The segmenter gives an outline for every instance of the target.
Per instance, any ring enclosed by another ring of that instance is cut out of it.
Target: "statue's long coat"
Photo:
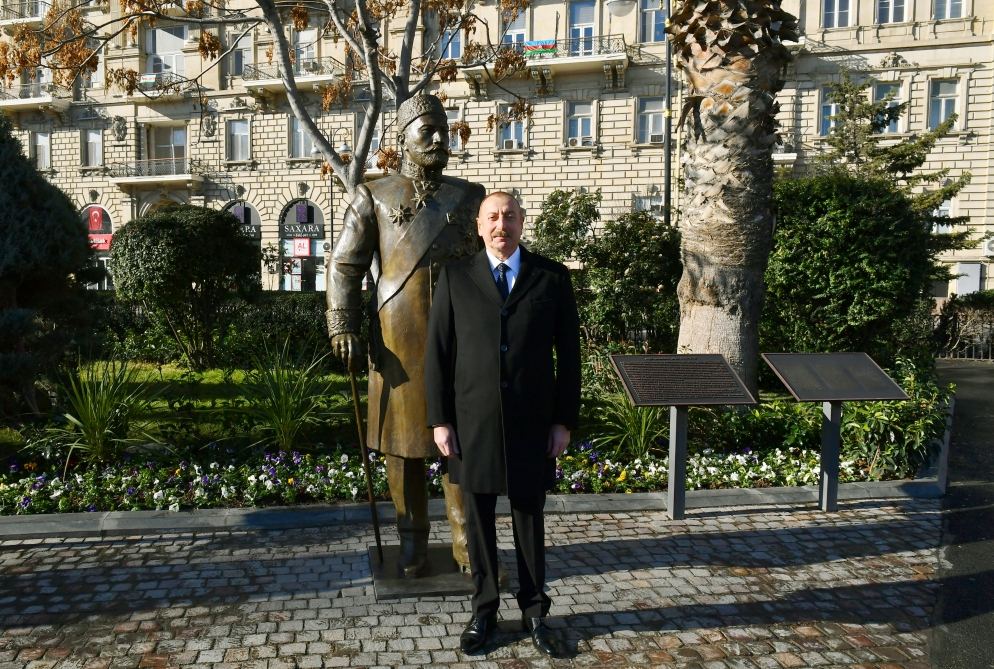
[[[383,453],[409,458],[438,456],[431,431],[426,425],[423,367],[425,338],[433,288],[444,263],[472,254],[483,246],[476,230],[475,218],[485,192],[481,185],[450,177],[441,177],[438,189],[418,206],[414,182],[404,175],[393,175],[359,186],[344,219],[343,229],[329,263],[327,295],[331,336],[346,331],[358,334],[361,311],[361,282],[369,270],[376,288],[370,311],[368,446]]]

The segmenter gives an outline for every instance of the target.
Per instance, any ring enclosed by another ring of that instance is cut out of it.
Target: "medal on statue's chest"
[[[415,210],[419,212],[428,206],[428,202],[439,188],[439,183],[434,181],[417,179],[413,181],[414,195],[413,199]]]

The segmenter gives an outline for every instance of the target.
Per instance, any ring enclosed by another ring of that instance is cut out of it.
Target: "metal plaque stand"
[[[838,506],[839,465],[840,459],[842,401],[825,401],[823,405],[823,416],[821,436],[821,447],[819,493],[819,507],[825,511],[836,511]]]
[[[674,485],[673,482],[686,482],[687,441],[687,422],[688,408],[684,406],[670,406],[669,460],[667,496],[667,513],[671,519],[683,519],[685,515],[686,503],[686,492],[685,485]]]
[[[763,358],[797,401],[815,401],[823,404],[819,490],[819,508],[824,511],[836,511],[838,507],[838,494],[843,401],[892,400],[907,400],[908,396],[866,353],[807,353],[803,354],[763,353]]]
[[[688,406],[755,404],[755,400],[724,358],[717,354],[660,354],[656,355],[612,355],[611,361],[622,382],[628,396],[635,406],[670,406],[669,463],[668,467],[667,514],[672,520],[684,519],[686,507],[686,479]]]

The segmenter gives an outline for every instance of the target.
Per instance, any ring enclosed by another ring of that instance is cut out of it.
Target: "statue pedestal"
[[[428,596],[461,595],[472,595],[474,591],[472,580],[468,574],[463,574],[453,558],[451,546],[446,544],[429,544],[427,555],[427,568],[424,575],[414,578],[405,578],[399,574],[398,561],[400,550],[400,545],[383,545],[383,561],[381,565],[375,546],[368,547],[369,567],[373,577],[374,594],[377,600],[398,599]]]

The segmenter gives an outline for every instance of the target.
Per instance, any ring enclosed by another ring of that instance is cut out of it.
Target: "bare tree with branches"
[[[442,87],[457,78],[463,68],[483,69],[489,81],[517,100],[502,117],[490,117],[489,126],[531,114],[529,102],[500,84],[525,66],[524,55],[501,40],[508,24],[527,7],[529,0],[498,0],[499,26],[494,26],[468,0],[255,0],[229,2],[211,0],[109,0],[120,4],[92,20],[85,10],[90,0],[54,0],[39,27],[26,25],[15,26],[10,41],[0,41],[0,80],[9,85],[19,76],[33,77],[40,67],[51,69],[53,83],[67,87],[97,68],[107,45],[137,39],[139,32],[158,24],[183,25],[198,32],[197,45],[203,67],[191,76],[175,76],[157,83],[156,95],[164,89],[196,91],[204,100],[204,77],[234,51],[240,39],[260,27],[273,38],[265,57],[278,67],[285,88],[288,105],[325,160],[326,168],[335,174],[350,194],[363,179],[376,125],[387,99],[398,105],[413,95]],[[306,107],[307,95],[297,84],[294,63],[297,51],[289,38],[292,30],[300,31],[308,27],[318,27],[316,40],[331,38],[344,66],[342,76],[318,90],[324,112],[336,104],[350,104],[357,86],[367,88],[354,148],[343,156]],[[107,68],[106,85],[130,95],[148,93],[141,85],[141,73],[132,67]],[[458,61],[442,57],[447,47],[457,34],[475,37]],[[381,149],[377,164],[395,168],[400,159],[395,150]],[[466,141],[471,131],[462,121],[452,126]],[[232,30],[235,37],[222,44],[222,32]]]

